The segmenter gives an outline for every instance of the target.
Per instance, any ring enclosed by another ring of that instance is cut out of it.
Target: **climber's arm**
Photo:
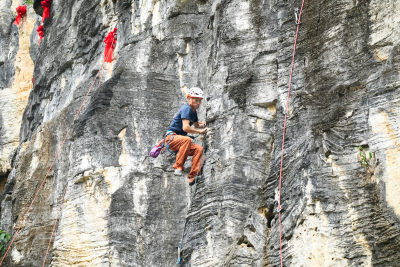
[[[193,124],[196,128],[204,128],[206,126],[206,122],[204,121],[202,122],[197,122]]]
[[[182,129],[187,133],[198,134],[203,134],[207,132],[207,128],[199,130],[196,129],[190,126],[190,121],[186,119],[182,119],[182,123],[183,125]],[[196,127],[196,123],[194,123],[195,128]]]

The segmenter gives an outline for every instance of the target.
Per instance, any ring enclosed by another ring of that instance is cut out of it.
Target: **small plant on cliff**
[[[2,255],[4,253],[6,244],[8,243],[11,238],[10,234],[5,231],[1,229],[0,230],[0,250]],[[1,223],[0,226],[1,228]]]
[[[368,169],[368,160],[366,154],[361,146],[359,148],[358,146],[359,153],[359,157],[361,162],[364,167]],[[371,159],[372,157],[372,155],[370,151],[369,155]]]
[[[35,0],[26,0],[26,2],[25,0],[26,4],[31,5],[33,5],[34,1]]]
[[[365,151],[363,147],[359,146],[358,149],[359,153],[358,157],[361,164],[364,167],[367,174],[370,179],[374,174],[375,170],[379,163],[380,162],[376,159],[374,154],[368,151]]]

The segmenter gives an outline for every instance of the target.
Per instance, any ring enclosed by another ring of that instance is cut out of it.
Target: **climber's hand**
[[[208,130],[208,128],[204,128],[204,129],[199,130],[199,134],[206,134]]]
[[[198,122],[198,127],[200,128],[204,128],[206,126],[206,122],[204,121],[202,122]]]

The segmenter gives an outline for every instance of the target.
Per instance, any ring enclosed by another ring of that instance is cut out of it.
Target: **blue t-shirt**
[[[190,127],[194,123],[198,122],[197,112],[192,110],[192,109],[189,104],[185,104],[185,105],[181,107],[174,117],[168,130],[172,131],[179,135],[187,135],[187,133],[183,131],[183,126],[182,119],[188,119],[190,122]]]

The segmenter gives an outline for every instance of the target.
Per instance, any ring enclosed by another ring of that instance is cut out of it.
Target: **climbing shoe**
[[[182,170],[180,169],[175,169],[174,174],[177,176],[181,176],[182,174]]]
[[[191,186],[195,184],[196,183],[196,179],[194,178],[189,178],[189,185]]]

